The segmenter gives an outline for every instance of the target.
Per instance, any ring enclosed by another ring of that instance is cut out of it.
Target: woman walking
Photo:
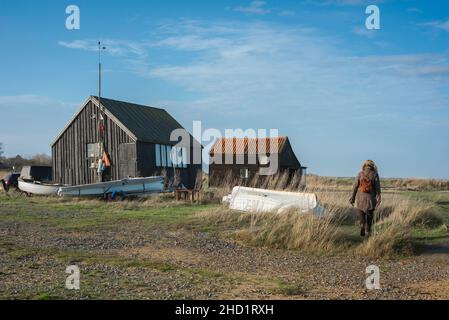
[[[356,205],[360,219],[360,223],[361,229],[360,234],[363,238],[365,235],[370,236],[371,234],[373,218],[375,209],[381,204],[381,189],[377,166],[372,160],[366,160],[363,164],[360,172],[357,176],[353,185],[352,194],[350,201],[351,205],[357,204]]]

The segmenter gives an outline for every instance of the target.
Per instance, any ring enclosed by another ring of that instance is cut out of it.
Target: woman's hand
[[[381,196],[380,194],[376,196],[376,207],[379,207],[382,201]]]
[[[353,206],[354,206],[355,200],[352,196],[349,200],[349,203]]]

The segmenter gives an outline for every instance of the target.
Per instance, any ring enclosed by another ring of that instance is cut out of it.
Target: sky
[[[6,156],[51,153],[50,144],[88,96],[97,94],[97,43],[100,39],[107,48],[102,54],[104,97],[164,108],[187,129],[192,130],[192,121],[201,121],[202,128],[233,129],[278,129],[279,135],[287,135],[299,159],[312,173],[330,176],[354,176],[365,158],[375,160],[383,177],[449,178],[449,1],[357,0],[173,1],[80,1],[41,1],[1,0],[0,5],[0,136]],[[380,30],[368,30],[365,25],[367,5],[377,5],[380,11]],[[80,30],[68,30],[66,7],[75,4],[80,10]],[[207,148],[211,141],[202,141]]]

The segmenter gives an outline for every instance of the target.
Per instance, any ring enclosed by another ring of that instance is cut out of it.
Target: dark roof
[[[101,104],[135,136],[138,141],[168,144],[175,144],[176,142],[170,141],[170,135],[173,130],[183,128],[181,124],[174,119],[166,110],[132,103],[109,99],[105,98],[101,98]],[[95,100],[99,100],[94,95]]]
[[[184,129],[180,123],[178,122],[164,109],[151,107],[138,104],[115,100],[101,97],[101,102],[106,114],[130,136],[133,140],[138,141],[164,144],[171,145],[175,145],[179,141],[170,141],[170,134],[176,129]],[[52,143],[52,147],[56,143],[73,122],[77,119],[78,115],[82,112],[89,102],[91,102],[98,107],[98,98],[95,96],[89,96],[78,111],[60,132]],[[203,149],[203,146],[189,134],[194,147],[199,146]]]

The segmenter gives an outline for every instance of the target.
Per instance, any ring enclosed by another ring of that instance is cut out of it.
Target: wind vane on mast
[[[106,125],[104,108],[101,103],[101,70],[102,72],[101,63],[101,51],[106,49],[106,47],[102,47],[100,40],[98,43],[98,62],[99,66],[98,85],[98,100],[100,113],[99,126],[99,133],[101,148],[101,157],[99,161],[98,168],[98,173],[99,181],[102,182],[103,180],[103,175],[105,168],[104,162],[106,158],[109,164],[109,161],[107,156],[106,143],[105,144],[106,136]]]

